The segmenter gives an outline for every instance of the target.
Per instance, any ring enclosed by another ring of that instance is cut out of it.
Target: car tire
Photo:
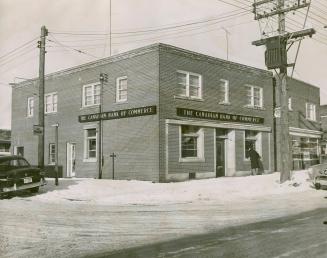
[[[37,193],[39,190],[39,186],[37,187],[31,188],[30,191],[32,193]]]
[[[315,189],[319,190],[320,188],[321,190],[321,184],[319,183],[315,183],[314,187],[315,185]]]
[[[10,194],[11,193],[4,193],[0,194],[0,200],[3,199],[7,199],[11,197]]]

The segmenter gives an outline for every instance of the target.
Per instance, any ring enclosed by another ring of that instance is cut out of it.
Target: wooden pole
[[[45,26],[41,26],[41,35],[39,43],[40,52],[39,61],[39,98],[38,119],[38,123],[41,128],[42,132],[43,133],[38,136],[38,165],[40,168],[44,168],[44,136],[45,132],[44,127],[44,88],[45,66],[45,52],[46,54],[45,47],[46,37],[48,33],[48,32]]]

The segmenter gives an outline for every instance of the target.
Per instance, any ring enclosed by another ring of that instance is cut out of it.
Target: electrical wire
[[[117,35],[136,34],[140,34],[157,32],[174,29],[192,26],[222,19],[235,16],[236,15],[243,13],[237,10],[221,14],[221,16],[214,18],[191,22],[185,23],[178,25],[167,26],[163,27],[159,27],[151,29],[144,29],[127,31],[119,32],[112,32],[112,35]],[[107,33],[95,33],[89,32],[91,33],[75,32],[60,32],[51,30],[49,33],[54,34],[64,35],[68,35],[95,36],[105,36],[109,34]]]
[[[35,37],[37,38],[33,38],[32,40],[28,41],[16,48],[1,56],[0,55],[0,59],[1,59],[11,54],[12,53],[13,53],[18,50],[25,46],[30,44],[39,37]]]
[[[121,41],[113,43],[111,44],[116,45],[132,43],[148,41],[159,39],[175,38],[184,37],[188,36],[201,34],[213,31],[217,31],[217,28],[212,29],[194,33],[188,34],[184,34],[185,32],[197,30],[202,29],[202,26],[198,28],[185,30],[181,31],[183,32],[166,34],[154,37],[137,40],[125,41]],[[94,44],[90,45],[68,45],[71,47],[79,47],[79,49],[85,49],[88,47],[94,47],[98,46],[99,47],[104,45],[102,44]],[[256,21],[251,21],[247,22],[244,22],[232,25],[233,26],[226,26],[224,27],[229,28],[244,24],[255,22]],[[249,14],[243,14],[242,16],[237,17],[241,17],[247,15]],[[215,22],[215,24],[211,24],[211,25],[215,25],[219,22]],[[52,47],[59,47],[57,46],[49,46]],[[219,21],[222,22],[224,21]],[[173,36],[176,35],[178,36]]]

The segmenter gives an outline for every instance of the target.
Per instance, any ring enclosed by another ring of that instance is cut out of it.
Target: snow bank
[[[224,202],[248,198],[262,197],[276,195],[309,191],[313,191],[308,175],[308,171],[298,171],[293,173],[292,180],[281,184],[279,182],[279,173],[258,176],[238,177],[227,177],[172,183],[154,183],[142,181],[84,179],[60,179],[59,186],[55,187],[53,179],[48,180],[48,185],[42,189],[40,194],[30,198],[48,202],[68,202],[66,201],[87,202],[102,205],[128,205],[132,204],[143,205],[175,204],[182,203],[190,203],[198,201],[213,202]]]

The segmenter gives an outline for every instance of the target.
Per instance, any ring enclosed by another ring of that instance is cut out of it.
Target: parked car
[[[31,166],[26,159],[20,156],[10,155],[0,156],[0,197],[7,195],[10,193],[22,190],[28,189],[32,192],[35,193],[39,191],[39,187],[45,185],[46,181],[44,177],[44,173],[39,168]]]
[[[327,164],[323,163],[325,164],[320,164],[312,166],[309,169],[309,176],[313,183],[313,184],[316,189],[325,188],[327,187]]]

